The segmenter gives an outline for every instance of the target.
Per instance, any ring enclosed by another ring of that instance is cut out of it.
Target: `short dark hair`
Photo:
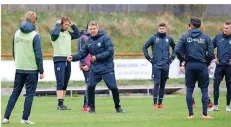
[[[161,23],[157,26],[160,27],[166,27],[166,24],[165,23]]]
[[[198,18],[190,18],[190,24],[194,26],[192,27],[199,28],[200,28],[201,24],[201,20]]]
[[[227,25],[231,25],[231,21],[228,21],[224,23]]]

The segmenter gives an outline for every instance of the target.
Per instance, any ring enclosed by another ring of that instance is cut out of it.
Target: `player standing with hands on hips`
[[[226,106],[225,111],[230,112],[231,110],[230,106],[231,96],[231,21],[227,22],[224,25],[223,33],[217,35],[213,40],[214,48],[217,48],[217,58],[215,59],[214,60],[216,64],[216,67],[214,75],[214,106],[207,111],[219,111],[218,104],[219,92],[219,88],[220,84],[223,79],[224,75],[225,77],[226,85],[227,89],[226,98]]]

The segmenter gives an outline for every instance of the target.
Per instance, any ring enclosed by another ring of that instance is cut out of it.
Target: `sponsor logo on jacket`
[[[188,43],[193,42],[201,43],[205,43],[205,39],[203,38],[193,38],[189,37],[188,39],[187,37],[187,41]]]

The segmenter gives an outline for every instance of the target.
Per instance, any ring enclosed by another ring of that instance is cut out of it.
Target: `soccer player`
[[[198,85],[200,88],[202,93],[202,97],[203,111],[202,119],[211,119],[212,117],[207,114],[208,98],[208,92],[209,80],[208,67],[214,57],[214,50],[212,42],[209,36],[206,34],[200,31],[201,21],[200,19],[196,18],[191,18],[189,24],[191,28],[191,30],[189,31],[181,37],[175,49],[175,52],[180,61],[185,61],[186,63],[185,68],[186,66],[185,75],[185,79],[187,90],[186,100],[188,108],[189,114],[188,119],[194,119],[192,94],[193,94],[194,89],[196,81],[199,81]]]
[[[219,91],[220,82],[222,81],[224,76],[225,76],[226,85],[227,89],[226,98],[226,106],[225,111],[231,112],[230,106],[231,94],[231,61],[230,63],[231,55],[231,21],[228,22],[224,23],[223,33],[218,34],[213,40],[214,48],[217,48],[217,58],[213,59],[216,63],[216,67],[214,75],[214,106],[210,109],[207,111],[219,111],[218,105]]]
[[[90,71],[89,72],[90,66],[90,55],[89,53],[85,59],[80,60],[79,65],[79,66],[83,73],[85,80],[86,85],[89,79],[89,75]],[[88,25],[87,23],[86,30],[84,30],[81,32],[81,36],[78,41],[78,52],[80,52],[80,51],[83,46],[87,41],[90,35],[88,29]],[[84,112],[89,110],[89,107],[87,101],[87,86],[86,88],[84,98],[84,102],[82,110]]]
[[[72,24],[71,20],[67,17],[62,17],[61,20],[58,20],[54,29],[54,30],[51,31],[51,37],[52,43],[54,50],[53,57],[55,76],[56,76],[57,88],[56,95],[57,93],[58,103],[57,110],[71,110],[66,106],[64,104],[64,98],[66,94],[66,91],[70,77],[71,73],[71,64],[68,60],[67,62],[67,56],[71,55],[71,40],[76,39],[80,36],[79,31],[79,30],[75,24]],[[67,31],[68,27],[71,27],[74,32],[71,32]]]
[[[25,84],[26,91],[26,95],[24,105],[24,111],[23,111],[21,123],[24,124],[35,124],[35,123],[29,120],[29,118],[31,111],[33,100],[37,86],[38,80],[38,74],[40,78],[40,79],[44,78],[43,71],[44,73],[43,66],[43,58],[42,54],[40,38],[39,34],[34,30],[36,29],[35,25],[37,22],[37,16],[36,12],[30,11],[25,14],[24,20],[21,24],[19,29],[18,29],[14,35],[13,42],[13,55],[15,62],[16,73],[15,74],[14,88],[8,102],[5,112],[4,117],[3,124],[7,124],[10,123],[9,118],[17,100]]]
[[[175,46],[175,45],[174,41],[172,37],[166,34],[167,28],[166,24],[165,23],[161,23],[158,27],[158,32],[152,35],[149,39],[143,46],[143,52],[145,56],[146,59],[152,63],[153,72],[154,76],[153,98],[153,108],[163,108],[163,104],[162,103],[164,95],[165,85],[168,78],[169,72],[169,66],[172,62],[174,60],[175,56],[173,55],[170,57],[169,49],[171,45],[172,50],[172,54],[173,54]],[[151,58],[148,52],[148,48],[151,46],[152,48],[152,57],[154,58]]]
[[[98,82],[99,82],[103,79],[109,89],[111,90],[115,106],[115,109],[117,113],[123,113],[126,111],[121,108],[120,103],[119,92],[116,83],[115,75],[114,70],[114,48],[113,43],[110,37],[106,34],[104,30],[99,30],[99,28],[98,23],[97,23],[93,21],[89,23],[89,28],[90,36],[85,44],[81,49],[81,51],[77,54],[72,55],[67,58],[68,61],[76,61],[80,60],[84,58],[90,53],[91,56],[90,61],[91,59],[91,64],[89,77],[89,81],[87,82],[88,100],[88,105],[90,108],[89,113],[95,113],[95,104],[94,97],[95,93],[95,88]]]

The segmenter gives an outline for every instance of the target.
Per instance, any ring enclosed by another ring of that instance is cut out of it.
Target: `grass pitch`
[[[123,109],[127,110],[127,113],[121,114],[115,113],[112,97],[96,97],[96,114],[89,114],[81,111],[82,108],[83,98],[82,96],[74,97],[66,97],[65,101],[65,105],[66,105],[73,110],[67,111],[56,111],[57,101],[56,97],[35,97],[30,118],[34,122],[37,124],[33,125],[28,125],[35,127],[231,127],[231,112],[225,112],[225,95],[221,94],[219,99],[220,111],[216,112],[208,113],[215,118],[211,120],[201,120],[202,111],[200,98],[200,94],[196,96],[196,107],[194,110],[196,119],[190,120],[186,119],[188,112],[186,106],[185,95],[173,95],[165,96],[163,103],[164,103],[164,109],[160,109],[152,110],[152,97],[142,97],[138,96],[132,97],[121,97],[121,104]],[[2,127],[24,127],[25,125],[20,124],[24,101],[24,97],[20,97],[14,109],[10,118],[11,123],[8,125],[2,125]],[[4,113],[9,96],[2,96],[1,114],[3,119]]]

